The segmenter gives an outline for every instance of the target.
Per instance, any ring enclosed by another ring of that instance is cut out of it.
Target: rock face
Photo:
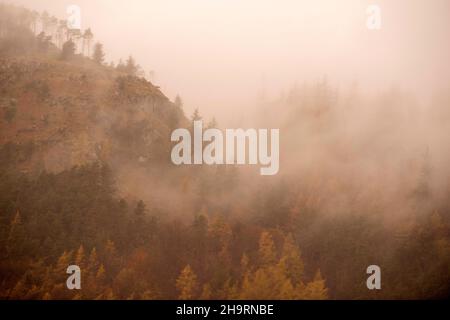
[[[124,75],[106,67],[95,65],[88,61],[69,64],[58,61],[44,61],[36,59],[2,59],[0,65],[0,148],[10,143],[20,149],[30,144],[34,147],[26,156],[16,160],[16,165],[26,171],[45,171],[57,172],[83,163],[100,160],[112,163],[119,161],[133,163],[143,166],[170,160],[170,133],[174,128],[187,125],[187,121],[183,114],[182,110],[169,101],[160,90],[145,79]]]

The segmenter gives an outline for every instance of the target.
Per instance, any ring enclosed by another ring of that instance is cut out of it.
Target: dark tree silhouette
[[[101,64],[103,64],[104,60],[105,52],[104,54],[103,45],[100,43],[96,43],[94,48],[93,59],[96,63]]]
[[[66,60],[71,59],[75,54],[76,48],[75,43],[71,40],[67,40],[63,45],[61,55],[61,59]]]
[[[83,48],[82,50],[84,55],[87,48],[87,55],[89,58],[90,54],[91,42],[94,36],[90,28],[89,28],[84,32],[83,37]]]

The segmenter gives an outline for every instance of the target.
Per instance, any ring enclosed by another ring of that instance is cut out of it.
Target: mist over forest
[[[118,1],[80,1],[82,28],[67,28],[67,2],[18,0],[0,4],[0,299],[428,299],[448,297],[450,278],[450,148],[450,69],[448,40],[450,13],[449,2],[381,1],[382,29],[367,30],[365,1],[317,2],[219,1],[165,2],[140,0],[126,5]],[[171,133],[179,127],[193,132],[193,122],[201,120],[206,128],[275,128],[280,130],[280,162],[278,175],[261,176],[257,165],[209,165],[175,166],[171,160]],[[80,266],[83,276],[82,290],[66,290],[66,267],[72,264]],[[382,271],[382,290],[367,290],[367,266],[378,265]]]

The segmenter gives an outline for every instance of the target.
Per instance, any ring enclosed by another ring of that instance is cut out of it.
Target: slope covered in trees
[[[155,86],[144,78],[132,57],[114,67],[104,65],[105,52],[101,45],[93,45],[94,31],[66,32],[63,22],[19,8],[1,5],[0,50],[0,299],[323,299],[438,298],[448,296],[450,279],[450,242],[448,191],[443,188],[444,200],[437,201],[430,185],[430,168],[426,157],[413,163],[404,179],[413,182],[403,185],[393,201],[385,196],[384,189],[395,188],[387,183],[381,187],[365,176],[363,183],[352,178],[350,168],[342,175],[330,170],[327,162],[317,170],[307,170],[295,165],[299,158],[294,154],[282,164],[288,174],[268,180],[248,179],[250,173],[233,166],[177,168],[170,164],[170,132],[177,127],[190,127],[192,121],[202,118],[198,109],[189,120],[184,115],[180,96],[173,103]],[[334,94],[324,82],[315,87],[292,91],[286,99],[288,110],[280,121],[285,149],[293,143],[309,146],[299,138],[312,132],[315,145],[325,140],[332,160],[348,161],[352,151],[343,139],[337,142],[330,138],[347,120],[338,113]],[[366,285],[366,267],[377,263],[383,270],[381,291],[368,291]],[[68,264],[78,264],[82,271],[82,290],[69,291],[65,288]],[[395,216],[394,209],[405,211],[407,219],[395,223],[382,217]],[[382,119],[389,129],[393,116]],[[213,119],[207,126],[216,128],[217,122]]]
[[[130,203],[115,196],[112,173],[106,165],[93,163],[56,174],[43,173],[34,178],[13,174],[10,170],[1,172],[1,211],[9,214],[2,214],[1,227],[1,280],[0,290],[2,298],[27,299],[91,299],[134,298],[139,299],[158,298],[203,299],[220,298],[268,299],[327,298],[327,289],[319,271],[313,279],[308,279],[303,272],[303,263],[299,249],[291,236],[277,235],[278,249],[271,234],[263,228],[251,224],[242,226],[225,220],[220,216],[207,216],[199,214],[192,222],[170,221],[163,217],[158,218],[153,210],[147,208],[143,202]],[[68,291],[65,287],[66,274],[65,270],[69,264],[77,264],[83,271],[83,288],[79,291]]]

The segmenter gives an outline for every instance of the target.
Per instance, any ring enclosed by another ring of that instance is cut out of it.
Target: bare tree
[[[48,34],[50,23],[50,17],[47,11],[45,11],[41,14],[40,21],[41,19],[42,31],[46,34]]]
[[[68,40],[67,37],[67,21],[65,20],[60,20],[58,25],[57,32],[57,36],[56,43],[57,47],[62,48],[63,43]],[[63,39],[67,38],[66,39],[66,40]]]

